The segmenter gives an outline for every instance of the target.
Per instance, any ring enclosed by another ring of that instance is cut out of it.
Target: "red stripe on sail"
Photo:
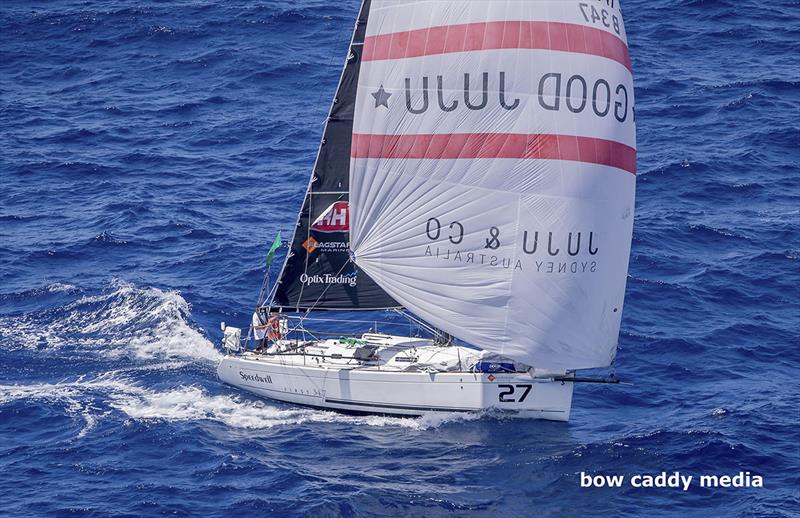
[[[564,160],[611,166],[636,175],[636,149],[621,143],[597,138],[565,135],[545,134],[463,133],[459,134],[423,134],[401,135],[353,134],[351,153],[352,158],[415,159],[472,159],[495,158]]]
[[[572,52],[600,56],[616,61],[631,70],[629,50],[626,44],[616,36],[600,29],[574,24],[556,22],[526,21],[498,21],[442,26],[370,36],[365,39],[363,61],[390,60],[459,52],[495,49],[537,49]]]

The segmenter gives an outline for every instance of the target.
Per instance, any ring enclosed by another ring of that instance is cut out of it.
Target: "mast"
[[[353,116],[357,83],[361,64],[364,36],[370,9],[370,0],[364,0],[357,19],[336,94],[333,98],[304,200],[293,233],[288,252],[274,289],[270,307],[287,311],[303,311],[311,309],[355,310],[393,308],[401,306],[351,262],[349,256],[349,174]]]

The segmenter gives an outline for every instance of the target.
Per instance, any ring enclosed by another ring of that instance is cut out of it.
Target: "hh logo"
[[[311,225],[311,229],[321,232],[345,232],[349,231],[349,217],[348,202],[344,201],[337,201],[328,207]]]

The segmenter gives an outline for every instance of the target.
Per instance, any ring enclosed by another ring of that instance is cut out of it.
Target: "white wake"
[[[341,423],[379,427],[396,426],[412,429],[424,429],[435,428],[449,422],[478,419],[480,415],[448,414],[433,414],[420,418],[410,418],[379,416],[351,416],[332,412],[278,404],[245,395],[233,394],[212,395],[205,388],[194,385],[155,390],[141,386],[130,378],[130,371],[116,371],[91,379],[84,378],[56,383],[42,383],[23,385],[0,385],[0,406],[15,400],[41,401],[64,407],[68,415],[81,418],[85,423],[78,437],[86,435],[99,421],[116,411],[124,418],[142,422],[154,422],[203,421],[220,423],[230,427],[244,429],[259,429],[315,423]]]
[[[223,356],[210,341],[189,323],[190,305],[178,292],[138,287],[128,282],[116,281],[108,292],[79,298],[64,305],[35,314],[0,318],[0,342],[14,348],[33,349],[45,354],[53,352],[54,361],[63,358],[62,352],[95,355],[106,360],[131,359],[127,367],[96,375],[87,375],[54,383],[0,384],[0,406],[17,400],[40,401],[63,407],[67,415],[84,420],[78,437],[83,437],[95,427],[100,420],[113,415],[142,422],[206,421],[242,429],[261,429],[310,423],[346,423],[370,426],[396,426],[413,429],[435,428],[449,422],[477,419],[479,415],[439,414],[416,418],[372,416],[354,416],[276,403],[226,389],[224,394],[212,394],[203,386],[181,384],[180,368],[197,363],[214,364]],[[142,385],[142,374],[171,370],[176,382],[174,386],[153,388]],[[74,286],[58,284],[45,288],[52,292],[80,293]]]
[[[20,316],[0,318],[0,342],[10,344],[14,347],[44,350],[71,348],[112,358],[130,357],[137,360],[181,358],[201,359],[214,362],[221,358],[220,352],[196,329],[189,324],[190,305],[177,291],[162,291],[157,288],[140,288],[125,281],[115,281],[111,291],[99,295],[85,296],[63,306]],[[64,291],[64,285],[52,285],[49,291]]]

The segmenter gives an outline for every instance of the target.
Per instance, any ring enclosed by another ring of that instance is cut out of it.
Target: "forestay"
[[[625,289],[633,221],[636,163],[633,82],[624,26],[617,1],[435,0],[372,0],[356,96],[350,169],[351,246],[358,266],[400,304],[437,327],[469,343],[542,368],[591,368],[611,365],[615,355]]]

